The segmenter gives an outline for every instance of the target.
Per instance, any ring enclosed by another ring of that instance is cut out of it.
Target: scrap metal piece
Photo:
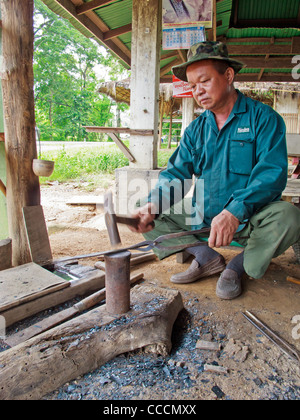
[[[246,310],[246,313],[242,313],[243,316],[254,326],[266,337],[274,344],[285,354],[294,360],[300,363],[300,352],[288,342],[282,338],[277,334],[250,312]]]

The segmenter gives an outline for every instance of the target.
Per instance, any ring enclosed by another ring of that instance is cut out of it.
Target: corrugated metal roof
[[[289,38],[295,36],[300,36],[300,29],[294,28],[243,28],[239,29],[235,28],[231,28],[227,30],[226,35],[227,38],[258,38],[263,37],[270,38],[274,37],[275,38]]]
[[[93,36],[90,31],[88,31],[86,27],[78,22],[75,18],[74,18],[61,6],[55,1],[53,0],[42,0],[44,4],[46,4],[48,8],[58,15],[65,19],[69,20],[69,22],[85,36],[89,38]]]
[[[234,38],[239,38],[237,45],[243,44],[241,38],[252,38],[250,45],[260,45],[269,44],[273,37],[277,45],[276,38],[289,38],[286,43],[289,52],[291,49],[291,39],[294,37],[300,37],[300,31],[299,27],[293,28],[288,22],[298,22],[300,0],[238,0],[238,4],[237,15],[235,12],[236,0],[223,0],[217,2],[217,37],[225,36],[228,42],[233,43]],[[129,24],[132,20],[132,0],[117,0],[112,3],[94,9],[94,12],[110,30],[116,29]],[[72,1],[78,5],[78,1],[73,0],[42,0],[47,6],[57,14],[69,20],[73,26],[86,36],[96,38],[89,30],[62,7],[58,2],[61,1],[64,5]],[[127,49],[131,50],[131,32],[120,35],[116,44],[122,42]],[[282,19],[286,20],[288,27],[270,27],[270,20],[280,19],[282,25]],[[240,28],[239,22],[252,21],[259,24],[250,27]],[[271,69],[272,74],[292,72],[290,69]],[[172,62],[176,57],[161,60],[161,68]],[[260,73],[260,69],[247,69],[243,69],[243,73]],[[267,38],[268,41],[258,42],[254,38]],[[84,0],[84,3],[88,3],[93,0]],[[237,27],[231,27],[235,22]],[[98,42],[103,45],[103,42],[97,39]],[[108,45],[114,45],[114,41]],[[263,50],[260,54],[264,55]],[[266,25],[263,24],[265,19]]]
[[[244,20],[265,19],[292,19],[297,17],[299,8],[299,0],[245,0],[239,0],[238,5],[238,19]]]

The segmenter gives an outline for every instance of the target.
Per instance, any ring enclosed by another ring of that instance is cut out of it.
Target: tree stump
[[[171,337],[174,322],[183,307],[181,294],[177,291],[151,286],[140,285],[133,288],[131,296],[131,309],[126,315],[112,316],[107,313],[105,305],[80,316],[0,354],[0,400],[34,400],[39,399],[68,382],[97,368],[118,355],[138,349],[145,348],[149,351],[164,355],[168,354],[172,348]]]

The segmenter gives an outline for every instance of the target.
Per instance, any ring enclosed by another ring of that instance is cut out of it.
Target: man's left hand
[[[213,219],[211,226],[211,231],[208,243],[211,248],[215,247],[218,248],[223,246],[227,246],[231,243],[240,223],[239,221],[233,214],[226,210],[224,210]]]

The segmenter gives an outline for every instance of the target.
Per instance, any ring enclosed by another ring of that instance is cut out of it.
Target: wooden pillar
[[[9,234],[12,239],[12,261],[14,266],[25,264],[31,260],[22,211],[23,206],[40,205],[40,191],[39,180],[32,172],[32,160],[37,157],[35,131],[33,57],[33,0],[1,0],[2,20],[2,43],[3,51],[2,84],[5,130],[5,144],[7,175],[7,203]]]
[[[157,169],[157,163],[158,120],[159,109],[160,55],[161,48],[162,14],[162,4],[161,0],[133,0],[132,31],[131,99],[131,129],[150,129],[155,131],[153,137],[131,136],[130,143],[130,149],[137,162],[129,164],[134,169],[140,168],[146,170]]]
[[[170,123],[169,130],[168,145],[168,149],[171,149],[172,135],[173,118],[173,104],[172,102],[170,109]]]
[[[182,123],[181,136],[183,135],[185,130],[188,126],[194,119],[194,98],[183,98],[182,101]]]

